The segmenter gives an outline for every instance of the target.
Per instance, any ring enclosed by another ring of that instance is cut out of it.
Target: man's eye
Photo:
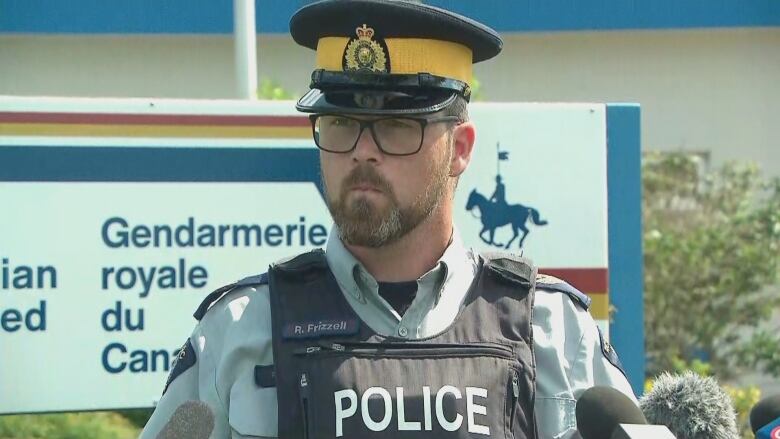
[[[330,123],[331,126],[340,127],[349,126],[351,125],[353,121],[349,119],[345,118],[333,118]]]
[[[406,128],[411,128],[413,127],[413,123],[411,121],[398,119],[390,119],[386,121],[387,126],[391,127],[392,128],[397,128],[401,129]]]

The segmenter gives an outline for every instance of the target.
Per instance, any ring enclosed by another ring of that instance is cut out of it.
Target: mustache
[[[351,187],[362,184],[368,184],[375,187],[383,192],[392,194],[392,189],[389,183],[370,165],[362,164],[354,168],[344,179],[342,187],[342,194],[345,194]]]

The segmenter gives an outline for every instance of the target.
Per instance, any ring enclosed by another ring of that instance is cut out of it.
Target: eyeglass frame
[[[409,156],[419,153],[425,140],[425,133],[426,129],[429,124],[445,122],[457,122],[456,125],[461,125],[464,121],[458,116],[443,116],[435,118],[400,116],[396,115],[369,119],[361,119],[348,115],[336,113],[318,113],[309,115],[312,131],[312,137],[318,149],[327,152],[337,154],[345,154],[353,152],[355,150],[364,130],[368,127],[372,138],[377,147],[383,154],[396,157]],[[381,120],[388,120],[390,119],[397,119],[412,120],[420,124],[422,134],[420,143],[415,151],[401,154],[388,152],[381,145],[374,130],[374,123]],[[344,151],[333,151],[320,146],[316,134],[316,120],[323,116],[335,116],[357,121],[360,126],[360,130],[352,147]]]

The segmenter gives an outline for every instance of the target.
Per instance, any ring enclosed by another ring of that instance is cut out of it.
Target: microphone
[[[689,371],[681,375],[673,375],[665,372],[655,380],[652,390],[639,399],[639,404],[649,422],[667,426],[678,439],[696,439],[705,437],[711,439],[731,439],[740,437],[736,424],[736,414],[730,398],[720,387],[714,378],[701,376]]]
[[[576,418],[578,430],[583,439],[666,439],[674,437],[666,427],[647,425],[647,420],[641,411],[629,397],[613,388],[609,387],[596,386],[585,391],[578,400],[576,406]]]
[[[212,411],[208,405],[201,401],[186,401],[176,409],[169,420],[156,437],[158,439],[208,439],[214,427],[214,416]]]
[[[751,429],[757,439],[780,439],[780,394],[761,399],[751,410],[750,415],[750,421]]]

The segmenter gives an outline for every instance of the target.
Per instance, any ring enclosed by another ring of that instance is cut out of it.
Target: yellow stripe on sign
[[[311,128],[301,127],[241,126],[143,125],[111,124],[49,124],[27,123],[0,124],[0,135],[31,136],[67,136],[124,137],[181,137],[206,138],[210,137],[221,138],[311,138]]]
[[[429,39],[407,38],[388,38],[384,40],[388,50],[390,69],[390,74],[414,74],[425,72],[435,75],[460,80],[470,85],[472,80],[472,50],[466,46],[453,42]],[[319,39],[316,55],[316,67],[329,71],[343,71],[343,66],[345,51],[350,39],[345,37],[324,37]]]
[[[599,293],[601,294],[591,294],[593,293],[587,295],[592,299],[592,302],[589,310],[592,317],[596,320],[609,320],[609,299],[607,294]]]

